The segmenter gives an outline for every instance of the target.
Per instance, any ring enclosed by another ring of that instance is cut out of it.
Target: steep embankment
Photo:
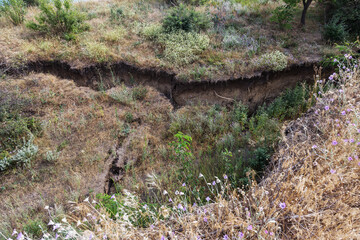
[[[124,62],[117,63],[109,65],[102,64],[85,67],[80,69],[72,68],[68,63],[55,61],[40,61],[38,62],[32,62],[21,68],[6,68],[5,65],[1,67],[8,74],[13,75],[23,73],[28,73],[32,71],[40,73],[50,73],[61,78],[71,79],[79,86],[86,86],[98,90],[108,89],[117,85],[123,82],[127,84],[132,85],[136,83],[151,86],[167,96],[174,105],[182,106],[191,103],[227,103],[235,101],[240,101],[247,105],[252,109],[267,100],[272,99],[279,95],[285,89],[294,87],[298,82],[311,82],[314,78],[314,67],[318,61],[315,61],[292,65],[282,71],[277,72],[271,71],[266,71],[257,73],[250,76],[245,76],[238,78],[225,79],[214,81],[195,81],[187,82],[179,80],[174,73],[148,68],[139,68]]]

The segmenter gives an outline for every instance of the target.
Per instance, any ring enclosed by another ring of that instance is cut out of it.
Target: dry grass
[[[201,207],[187,205],[187,211],[176,211],[178,203],[187,204],[183,197],[170,193],[165,196],[173,197],[173,202],[164,207],[162,211],[172,211],[165,220],[158,220],[150,227],[144,229],[135,227],[124,217],[116,221],[108,218],[105,212],[95,210],[86,202],[76,206],[75,220],[79,217],[79,208],[83,213],[90,212],[101,220],[97,223],[93,222],[93,232],[86,231],[87,237],[91,234],[97,239],[102,239],[105,234],[108,239],[267,239],[358,239],[360,235],[360,203],[359,186],[360,162],[359,157],[360,102],[359,93],[360,77],[358,69],[347,79],[348,72],[343,73],[339,80],[343,83],[339,88],[330,90],[304,116],[285,125],[284,130],[283,140],[277,152],[272,158],[270,170],[265,178],[258,184],[253,180],[251,186],[248,190],[231,190],[228,186],[226,180],[219,180],[213,190],[214,196],[209,196],[216,201]],[[133,195],[126,195],[125,202],[129,196],[133,205],[138,206]],[[145,211],[145,215],[152,215],[151,211]],[[253,179],[251,172],[248,178]],[[157,185],[155,180],[153,187]],[[321,83],[318,83],[321,90]]]
[[[184,65],[177,65],[163,57],[164,46],[148,39],[140,33],[148,24],[158,24],[164,16],[168,7],[162,2],[153,1],[149,2],[130,1],[126,0],[116,1],[109,0],[105,2],[77,3],[77,7],[83,12],[89,16],[87,22],[90,27],[90,31],[80,34],[76,41],[69,42],[62,40],[55,36],[46,36],[37,34],[27,29],[23,26],[14,26],[1,19],[2,32],[0,36],[0,61],[9,65],[14,64],[22,64],[32,61],[56,59],[70,63],[74,67],[80,68],[97,62],[114,62],[125,61],[140,67],[155,67],[174,72],[184,79],[192,80],[207,79],[215,80],[233,77],[238,77],[255,72],[262,69],[249,63],[264,53],[279,50],[287,54],[289,58],[289,64],[319,59],[324,45],[322,41],[317,18],[322,14],[318,8],[311,8],[309,15],[316,16],[309,19],[306,28],[301,32],[295,24],[294,29],[286,32],[281,32],[276,25],[269,20],[271,10],[276,7],[278,3],[261,4],[257,2],[241,8],[235,7],[228,9],[225,3],[214,4],[206,7],[198,7],[197,10],[219,17],[220,21],[219,26],[202,33],[210,37],[210,48],[196,57],[192,63]],[[252,53],[243,47],[229,49],[224,47],[223,39],[230,24],[236,28],[236,36],[245,34],[261,43],[258,52]],[[120,7],[123,11],[123,17],[117,22],[110,22],[111,13],[110,9],[115,10]],[[38,13],[38,9],[33,7],[28,10],[26,20],[32,20]],[[194,73],[201,67],[206,70],[195,78]]]
[[[167,123],[166,117],[172,108],[168,100],[151,88],[147,88],[147,96],[142,100],[132,101],[130,106],[117,101],[110,97],[110,93],[102,93],[94,91],[86,87],[77,87],[72,81],[60,79],[50,75],[40,74],[32,74],[22,78],[13,78],[7,77],[0,81],[0,88],[30,99],[32,103],[30,108],[25,110],[41,121],[43,128],[42,136],[36,138],[35,143],[39,148],[39,153],[30,168],[8,170],[0,174],[0,197],[2,203],[0,207],[0,229],[3,231],[21,227],[30,219],[40,218],[46,220],[46,216],[42,215],[43,204],[61,207],[69,200],[78,201],[79,197],[92,193],[100,193],[104,191],[106,178],[109,166],[109,151],[117,147],[121,137],[121,132],[124,126],[126,113],[130,112],[134,117],[135,121],[129,123],[134,143],[138,142],[137,146],[130,147],[125,150],[137,160],[142,153],[142,141],[158,143]],[[47,151],[55,151],[61,149],[58,159],[49,162],[46,158]],[[148,118],[152,114],[156,120]],[[127,87],[123,86],[128,91],[132,90]]]

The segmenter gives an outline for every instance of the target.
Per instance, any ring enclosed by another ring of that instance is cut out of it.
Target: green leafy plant
[[[270,20],[277,23],[281,29],[289,29],[292,27],[291,22],[293,19],[295,10],[293,5],[289,4],[286,4],[288,5],[277,7],[273,12],[273,14]]]
[[[176,133],[174,137],[178,140],[170,143],[171,148],[172,147],[175,154],[175,158],[182,163],[182,167],[181,171],[183,171],[185,175],[185,178],[187,181],[193,178],[193,175],[191,170],[192,162],[193,155],[190,149],[192,138],[189,136],[180,132]]]
[[[35,18],[37,22],[31,21],[25,25],[29,28],[41,32],[49,34],[57,34],[61,35],[64,39],[69,40],[75,39],[76,34],[84,31],[88,30],[88,25],[84,24],[85,16],[77,11],[73,5],[72,5],[70,0],[53,0],[53,2],[49,2],[44,0],[40,2],[39,7],[41,11],[40,15]]]
[[[210,18],[206,15],[196,11],[191,8],[189,8],[182,4],[181,3],[178,7],[173,7],[167,16],[163,20],[162,24],[164,31],[168,33],[172,32],[176,32],[180,30],[187,32],[193,31],[198,32],[201,30],[205,30],[209,28],[211,24]]]
[[[0,1],[0,13],[1,13],[15,25],[19,25],[23,23],[26,12],[26,5],[23,0],[5,0],[1,3]]]
[[[339,18],[335,18],[335,16],[331,21],[324,26],[324,28],[323,35],[325,39],[331,42],[341,42],[345,40],[348,34],[346,28],[345,24],[342,22],[340,22]]]

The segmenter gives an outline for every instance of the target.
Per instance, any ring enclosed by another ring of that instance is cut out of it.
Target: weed
[[[75,39],[76,34],[85,31],[89,28],[85,23],[84,25],[85,16],[77,11],[73,5],[71,4],[70,0],[54,0],[52,4],[46,1],[41,1],[40,5],[39,7],[41,11],[40,15],[35,18],[37,22],[31,21],[26,24],[27,27],[34,30],[49,34],[54,34],[61,35],[64,39],[69,40]]]

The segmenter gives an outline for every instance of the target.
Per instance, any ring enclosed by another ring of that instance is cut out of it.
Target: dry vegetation
[[[147,93],[143,96],[143,100],[134,100],[132,95],[134,88],[120,86],[108,92],[97,92],[85,87],[78,87],[71,81],[59,79],[51,75],[39,74],[32,74],[22,78],[15,78],[7,77],[0,82],[0,88],[12,96],[23,97],[30,100],[31,104],[23,111],[39,120],[43,129],[41,135],[35,139],[34,144],[40,148],[35,160],[31,163],[31,167],[12,169],[1,173],[0,179],[1,185],[0,227],[2,231],[23,226],[30,220],[47,218],[41,212],[45,203],[59,206],[58,211],[61,212],[65,202],[69,200],[76,201],[82,196],[94,192],[104,192],[109,165],[109,152],[115,149],[128,134],[132,136],[132,143],[126,153],[138,160],[145,145],[152,142],[161,146],[159,142],[159,134],[165,127],[167,117],[172,108],[169,102],[157,92],[150,88],[145,88]],[[125,117],[131,112],[132,119]],[[113,96],[122,96],[117,98]]]
[[[189,207],[189,211],[173,215],[166,221],[159,221],[153,227],[144,229],[132,228],[126,228],[121,224],[105,217],[101,223],[97,224],[102,230],[95,230],[97,237],[106,234],[111,239],[159,239],[163,236],[168,239],[241,239],[242,233],[245,239],[357,239],[360,235],[360,216],[359,206],[360,202],[359,187],[360,161],[358,157],[359,140],[359,100],[358,93],[360,77],[356,71],[349,81],[343,74],[342,79],[345,83],[338,89],[331,90],[304,116],[288,124],[284,130],[283,142],[271,160],[271,170],[266,177],[258,185],[254,180],[250,189],[246,191],[236,190],[219,196],[214,203],[199,207]],[[219,190],[226,186],[227,181],[223,180],[216,186]],[[181,202],[180,197],[176,200]]]
[[[160,42],[150,38],[147,34],[154,34],[157,38],[156,28],[171,8],[162,1],[106,1],[87,3],[75,3],[78,10],[86,15],[86,23],[90,26],[90,30],[79,34],[75,41],[67,41],[53,35],[48,36],[36,33],[22,25],[16,26],[11,25],[4,17],[0,19],[1,28],[0,41],[0,61],[5,64],[18,66],[30,62],[45,60],[58,60],[70,63],[74,67],[80,68],[95,63],[127,62],[140,68],[157,68],[176,73],[179,79],[206,80],[224,79],[243,76],[259,71],[272,69],[256,60],[266,53],[271,53],[277,50],[285,54],[285,60],[287,64],[318,61],[322,55],[322,50],[325,46],[320,33],[321,24],[319,22],[322,12],[316,7],[310,9],[308,25],[301,32],[295,24],[293,30],[280,31],[277,25],[270,21],[271,11],[279,4],[272,1],[265,3],[260,1],[231,4],[225,1],[212,1],[204,6],[197,7],[196,10],[209,16],[212,21],[212,26],[208,29],[201,32],[201,36],[209,39],[209,45],[200,51],[190,52],[190,57],[185,66],[182,62],[184,58],[180,53],[180,45],[191,46],[196,39],[183,39],[180,44],[178,39],[171,39],[166,42]],[[30,7],[25,17],[26,21],[32,20],[40,11],[35,7]],[[167,52],[171,52],[172,56],[168,56]]]

